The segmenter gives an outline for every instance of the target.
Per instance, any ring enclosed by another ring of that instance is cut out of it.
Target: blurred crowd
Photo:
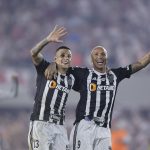
[[[116,142],[116,148],[113,149],[116,150],[150,150],[150,110],[149,108],[140,108],[135,110],[130,108],[120,108],[120,109],[114,112],[114,115],[112,123],[112,144],[115,145],[115,134],[117,133],[119,137],[118,138],[120,141],[119,140],[117,144]],[[124,144],[124,148],[123,149],[119,148],[117,148],[117,145],[120,145],[121,143],[123,147]],[[121,131],[123,135],[121,135]],[[120,144],[119,143],[120,142]]]
[[[20,86],[19,93],[22,100],[32,98],[34,91],[34,77],[33,66],[31,63],[30,50],[34,45],[46,36],[56,24],[66,27],[68,32],[63,44],[71,48],[73,53],[73,64],[76,65],[90,66],[90,60],[89,58],[90,50],[97,45],[102,45],[108,50],[109,60],[109,64],[111,67],[124,66],[133,62],[134,62],[150,50],[150,41],[149,43],[150,30],[149,26],[150,22],[150,0],[138,0],[134,1],[126,0],[116,0],[114,1],[98,0],[31,0],[0,0],[0,80],[0,84],[6,84],[5,78],[9,78],[10,74],[14,70],[18,70]],[[129,150],[150,150],[150,108],[139,108],[138,110],[134,110],[131,108],[123,108],[116,111],[113,120],[112,128],[114,131],[120,129],[125,129],[129,137],[126,143]],[[27,137],[30,113],[30,109],[25,110],[20,108],[13,109],[9,107],[8,108],[0,110],[0,150],[27,150]],[[53,60],[54,51],[59,45],[53,44],[45,48],[44,55],[47,60]],[[69,107],[69,111],[66,124],[69,133],[74,119],[73,109]],[[150,72],[149,66],[144,73]],[[28,86],[26,85],[30,85],[30,88],[23,88]]]
[[[126,131],[129,138],[128,137],[128,141],[126,137],[125,142],[128,148],[127,150],[150,150],[150,125],[149,127],[150,121],[150,110],[145,108],[142,108],[137,110],[133,110],[125,108],[122,108],[122,110],[118,110],[114,112],[115,114],[113,120],[112,128],[112,132],[121,129]],[[29,122],[30,110],[28,109],[24,110],[18,109],[12,110],[14,109],[0,110],[0,150],[28,150],[27,143],[27,138]],[[75,108],[70,108],[70,111],[68,111],[66,121],[66,126],[69,133],[73,125],[74,118],[74,114],[72,110]]]
[[[111,66],[126,65],[133,62],[145,53],[150,49],[149,37],[150,33],[149,23],[150,25],[150,19],[149,15],[150,11],[150,1],[146,0],[141,1],[141,0],[132,1],[128,0],[118,0],[114,1],[96,0],[61,0],[63,1],[55,0],[44,0],[40,1],[34,0],[31,1],[27,0],[15,0],[11,1],[7,0],[0,0],[0,19],[1,17],[0,26],[0,64],[11,65],[29,67],[31,62],[29,50],[38,42],[48,34],[55,24],[64,25],[69,31],[64,44],[70,47],[74,54],[73,63],[76,65],[89,65],[89,55],[90,49],[97,45],[103,45],[109,52]],[[46,52],[47,59],[51,59],[54,51],[47,50]],[[46,49],[52,49],[56,47],[56,45],[52,45]]]

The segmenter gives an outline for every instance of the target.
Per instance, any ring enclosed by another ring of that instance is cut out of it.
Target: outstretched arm
[[[135,73],[140,70],[147,66],[150,62],[150,52],[148,53],[140,59],[135,63],[134,63],[130,66],[132,66],[132,73]]]
[[[42,61],[43,57],[43,55],[41,53],[42,49],[49,43],[53,42],[58,43],[62,42],[64,41],[60,40],[60,38],[67,34],[66,29],[63,27],[59,27],[56,25],[52,32],[45,38],[41,41],[34,47],[32,48],[30,52],[31,52],[31,54],[32,60],[35,65],[37,65]]]

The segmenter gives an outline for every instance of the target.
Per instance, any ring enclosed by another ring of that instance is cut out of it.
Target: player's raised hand
[[[53,30],[47,37],[46,40],[47,38],[48,42],[53,42],[60,43],[64,42],[60,39],[67,34],[66,29],[63,27],[58,27],[58,25],[56,25]]]

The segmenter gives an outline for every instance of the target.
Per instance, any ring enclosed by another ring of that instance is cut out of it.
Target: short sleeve
[[[115,74],[116,75],[119,82],[122,80],[126,78],[130,78],[130,77],[132,73],[132,69],[131,65],[129,65],[125,67],[121,67],[116,69],[112,69],[112,70]]]
[[[43,59],[39,65],[35,65],[35,66],[37,73],[44,73],[44,72],[50,63]]]
[[[73,88],[73,90],[78,91],[80,91],[81,84],[83,80],[83,78],[84,78],[86,73],[88,70],[88,68],[75,67],[71,67],[70,69],[69,67],[69,73],[70,73],[74,76],[75,80]]]

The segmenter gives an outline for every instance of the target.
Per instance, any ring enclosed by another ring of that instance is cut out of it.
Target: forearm
[[[33,48],[32,48],[30,52],[31,52],[32,59],[34,64],[38,65],[42,60],[43,58],[42,54],[40,53],[44,47],[45,46],[49,43],[54,42],[59,43],[64,41],[60,40],[60,38],[67,34],[67,33],[64,27],[59,27],[56,25],[52,32],[48,33],[50,34],[40,42]]]
[[[44,38],[43,40],[39,42],[36,46],[31,49],[31,55],[32,57],[36,57],[42,50],[49,42],[48,42],[47,38]]]
[[[137,63],[132,64],[132,73],[134,73],[146,67],[150,62],[150,52],[148,53],[143,57],[136,62]]]
[[[49,42],[47,39],[48,38],[44,38],[43,40],[39,42],[36,46],[32,48],[30,52],[31,52],[31,56],[34,64],[38,65],[42,60],[43,58],[43,54],[42,56],[41,52],[43,49]]]

